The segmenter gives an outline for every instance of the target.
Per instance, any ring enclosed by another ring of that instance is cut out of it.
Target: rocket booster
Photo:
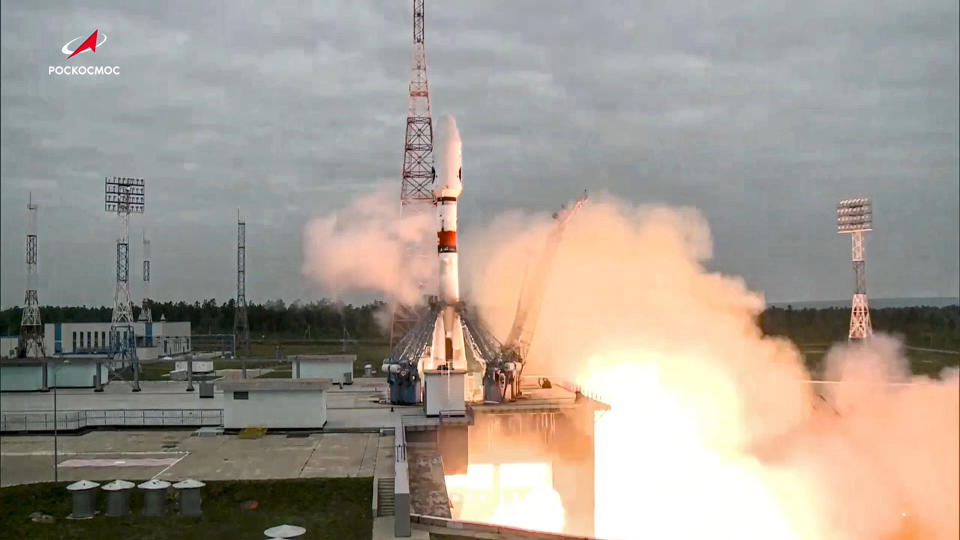
[[[441,175],[434,179],[433,192],[437,209],[439,276],[438,296],[444,307],[437,322],[435,331],[433,355],[434,366],[445,364],[450,368],[466,368],[466,362],[463,335],[459,315],[456,310],[456,304],[460,301],[457,234],[457,210],[458,200],[462,191],[462,159],[461,144],[455,123],[451,117],[448,123],[449,136],[445,150],[445,158]]]
[[[447,170],[443,172],[444,178],[438,182],[433,191],[436,202],[438,222],[438,254],[440,262],[440,268],[439,297],[444,303],[453,304],[459,301],[458,259],[457,236],[457,213],[458,199],[462,191],[462,166],[459,141],[455,141],[456,150],[455,159],[447,163]]]

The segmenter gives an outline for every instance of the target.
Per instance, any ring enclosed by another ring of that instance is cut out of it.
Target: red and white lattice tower
[[[839,203],[837,209],[837,224],[839,233],[851,235],[852,243],[852,258],[855,277],[855,288],[852,303],[852,309],[848,336],[850,340],[861,340],[870,338],[873,334],[869,311],[865,280],[865,256],[864,233],[872,230],[872,204],[870,198],[855,198],[843,200]]]
[[[32,203],[32,192],[28,204],[28,227],[26,241],[27,285],[20,329],[18,356],[29,358],[45,358],[43,339],[43,330],[38,300],[37,247],[37,216],[38,206]]]
[[[435,177],[433,150],[433,133],[424,38],[424,0],[413,0],[413,52],[409,90],[408,113],[406,123],[401,191],[401,212],[403,216],[432,212],[434,203],[432,184]],[[417,319],[417,312],[410,306],[405,306],[394,302],[391,326],[391,347],[408,332]],[[429,265],[431,260],[424,246],[419,246],[407,254],[407,267],[400,271],[419,275],[423,273],[413,271],[410,266]],[[402,281],[406,281],[405,276],[397,276]]]

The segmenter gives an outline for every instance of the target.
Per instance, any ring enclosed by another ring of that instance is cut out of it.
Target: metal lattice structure
[[[38,247],[37,224],[37,216],[38,206],[32,203],[32,192],[28,201],[28,227],[26,237],[27,284],[20,330],[18,356],[29,358],[44,358],[43,330],[38,300],[37,245]]]
[[[837,209],[837,219],[838,233],[851,235],[852,247],[852,258],[855,277],[855,286],[853,298],[848,339],[853,340],[861,340],[870,338],[873,334],[869,311],[865,280],[865,256],[864,233],[872,230],[872,204],[870,198],[854,198],[844,200],[839,203]]]
[[[432,184],[436,174],[433,153],[433,130],[427,73],[427,66],[424,37],[425,32],[424,17],[424,0],[413,0],[413,50],[406,125],[400,199],[402,217],[432,210],[434,199]],[[419,311],[416,307],[393,303],[390,343],[392,349],[411,329],[418,320]],[[426,250],[416,246],[407,255],[407,265],[428,265]]]
[[[432,191],[432,184],[435,174],[433,152],[433,131],[427,73],[427,67],[424,37],[424,0],[413,0],[413,54],[409,90],[408,113],[406,125],[401,193],[401,206],[407,206],[425,203],[432,206],[434,198]]]
[[[143,265],[142,269],[143,291],[143,298],[140,316],[140,320],[148,322],[152,321],[152,299],[150,283],[151,258],[150,241],[146,238],[144,230],[143,237]]]
[[[134,377],[134,391],[140,391],[139,382],[139,369],[133,325],[133,307],[129,284],[129,218],[131,213],[143,214],[145,207],[145,183],[143,178],[121,177],[106,177],[105,182],[105,212],[116,213],[120,221],[120,234],[116,244],[116,281],[110,335],[110,357],[115,368],[131,367]]]
[[[241,219],[238,210],[237,287],[237,292],[235,305],[234,326],[233,330],[235,346],[235,350],[239,350],[240,346],[245,346],[249,356],[250,351],[250,335],[247,311],[247,304],[245,292],[245,221]]]

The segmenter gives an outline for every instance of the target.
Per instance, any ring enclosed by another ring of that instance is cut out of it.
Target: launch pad
[[[429,423],[406,415],[402,423],[406,462],[398,462],[398,467],[406,467],[409,480],[410,520],[416,523],[458,529],[474,527],[481,531],[505,526],[582,536],[592,536],[594,528],[594,420],[607,406],[565,388],[541,388],[524,382],[523,399],[510,403],[469,405],[464,417],[440,417]],[[530,515],[509,515],[513,510],[542,504],[534,514],[546,516],[542,522]]]

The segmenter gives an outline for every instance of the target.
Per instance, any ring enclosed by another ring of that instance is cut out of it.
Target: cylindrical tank
[[[105,516],[110,517],[120,517],[129,514],[130,510],[129,506],[130,496],[130,491],[135,485],[134,483],[118,479],[102,486],[102,490],[106,491],[106,507]]]
[[[166,508],[166,497],[170,482],[154,479],[147,481],[136,486],[143,491],[144,499],[144,505],[143,514],[149,516],[159,516],[165,514]]]
[[[71,493],[72,499],[72,512],[70,517],[74,519],[82,519],[91,518],[95,515],[96,499],[96,488],[100,486],[98,483],[86,480],[81,480],[71,484],[66,489]]]
[[[267,538],[274,539],[298,538],[302,536],[306,533],[306,529],[303,527],[292,525],[285,524],[277,526],[264,530],[264,534]]]
[[[202,482],[192,479],[187,479],[173,485],[173,488],[177,490],[179,495],[179,509],[181,515],[186,516],[198,517],[202,515],[201,503],[202,505],[201,488],[206,485]]]

